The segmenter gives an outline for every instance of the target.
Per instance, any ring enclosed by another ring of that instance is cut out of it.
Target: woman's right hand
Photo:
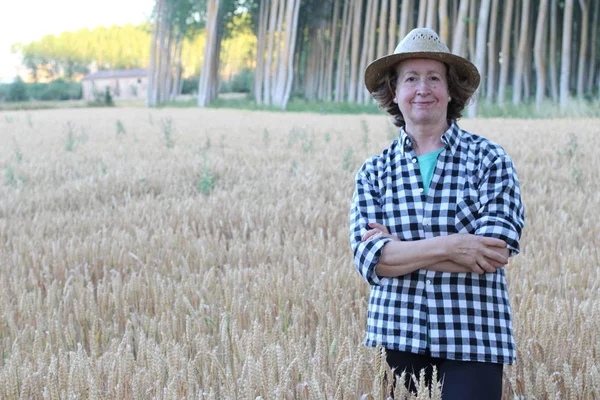
[[[506,242],[500,239],[470,234],[464,233],[445,236],[446,240],[446,250],[450,260],[460,265],[468,267],[474,272],[480,274],[486,272],[492,273],[508,264],[508,251]]]

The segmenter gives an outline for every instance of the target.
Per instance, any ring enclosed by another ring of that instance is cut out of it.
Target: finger
[[[495,268],[484,258],[482,259],[477,261],[477,263],[481,269],[488,273],[492,273],[496,272],[496,268]]]
[[[368,231],[363,235],[363,236],[361,240],[364,241],[368,239],[377,233],[380,232],[378,229],[372,229]]]
[[[369,222],[369,227],[371,227],[373,229],[378,229],[386,233],[389,233],[389,231],[387,227],[381,224],[375,222],[371,222],[370,224]]]
[[[499,247],[503,248],[507,247],[507,243],[504,240],[496,238],[491,237],[479,236],[484,244],[487,246],[494,247]]]
[[[489,259],[487,259],[490,265],[496,269],[504,268],[506,264],[500,263],[496,261]]]
[[[471,267],[472,272],[476,273],[477,274],[481,275],[485,273],[485,270],[481,268],[481,267],[476,261]]]
[[[485,257],[489,259],[505,265],[508,263],[508,258],[498,252],[491,249],[486,249],[483,254]]]

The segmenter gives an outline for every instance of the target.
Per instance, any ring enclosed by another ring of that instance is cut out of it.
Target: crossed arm
[[[492,273],[508,264],[508,255],[518,254],[520,236],[524,223],[524,211],[520,198],[520,192],[517,177],[508,156],[500,156],[487,166],[481,177],[478,192],[482,207],[478,217],[478,226],[474,234],[460,233],[419,240],[403,241],[389,233],[385,226],[369,221],[383,221],[384,217],[380,201],[381,194],[376,183],[378,178],[376,165],[377,160],[367,162],[356,176],[356,186],[351,213],[351,226],[350,239],[357,269],[370,284],[377,285],[380,277],[393,277],[406,275],[420,269],[447,272],[457,272]],[[366,224],[367,232],[362,234]]]
[[[419,269],[446,272],[474,272],[480,274],[487,272],[494,272],[508,263],[509,249],[503,240],[494,238],[469,234],[456,234],[431,238],[417,241],[403,242],[397,237],[391,235],[385,226],[375,223],[369,223],[370,230],[366,232],[361,241],[366,242],[374,239],[387,237],[393,239],[383,247],[375,271],[379,277],[394,277],[408,274]]]

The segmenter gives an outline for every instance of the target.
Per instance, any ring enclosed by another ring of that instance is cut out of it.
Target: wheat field
[[[329,115],[255,112],[227,110],[115,108],[0,112],[0,283],[0,399],[385,399],[387,395],[386,367],[377,350],[363,346],[369,287],[354,269],[348,238],[348,216],[355,172],[369,155],[379,153],[396,135],[385,115]],[[543,120],[463,119],[459,126],[501,143],[513,157],[519,176],[527,215],[521,254],[512,260],[507,269],[519,363],[504,370],[504,399],[600,399],[600,186],[597,153],[600,148],[599,120]],[[419,399],[437,398],[440,388],[421,388]]]

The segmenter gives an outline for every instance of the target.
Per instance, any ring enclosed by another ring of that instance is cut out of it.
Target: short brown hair
[[[406,124],[398,105],[394,101],[396,87],[398,76],[397,78],[396,68],[390,68],[388,73],[381,78],[377,87],[371,94],[375,100],[379,108],[387,112],[392,116],[394,125],[398,127],[402,127]],[[447,118],[456,120],[462,117],[462,113],[467,103],[475,91],[467,84],[466,80],[462,79],[453,66],[445,64],[446,68],[446,75],[449,94],[452,99],[449,103],[447,109]]]

